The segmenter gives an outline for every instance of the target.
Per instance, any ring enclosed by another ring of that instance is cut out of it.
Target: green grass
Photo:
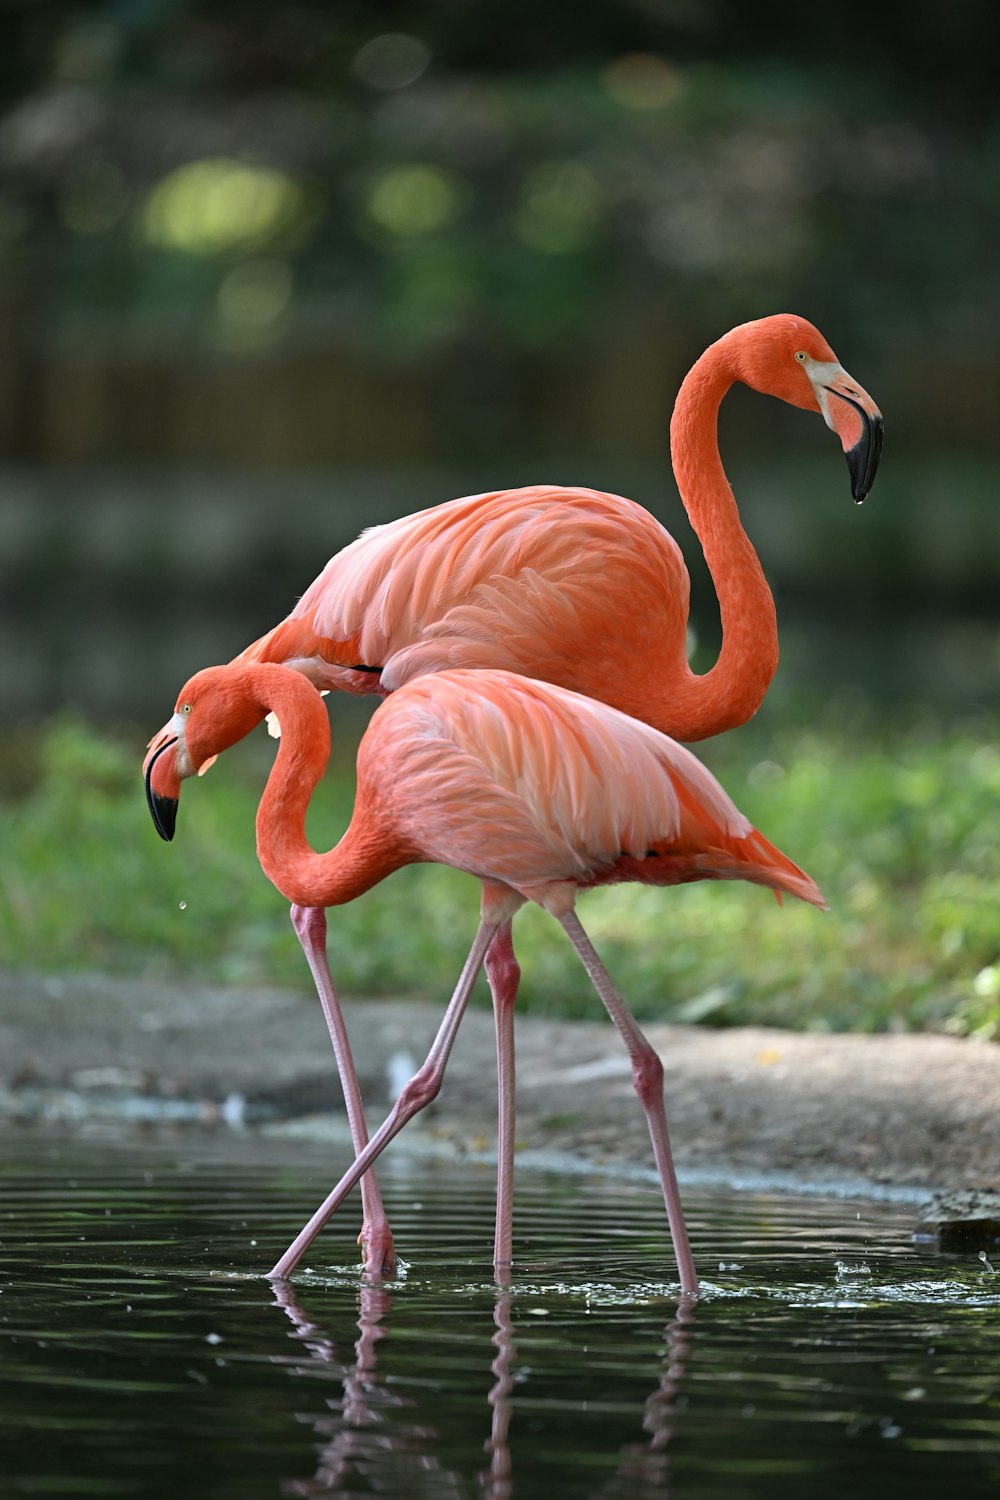
[[[826,915],[745,885],[705,884],[670,891],[626,886],[590,893],[579,902],[582,917],[626,997],[641,1016],[725,1024],[750,1022],[825,1029],[939,1028],[1000,1035],[1000,843],[996,836],[1000,789],[1000,752],[982,724],[951,730],[929,723],[888,739],[871,725],[832,723],[820,730],[748,728],[702,750],[746,814],[816,878],[831,904]],[[0,804],[0,943],[8,965],[49,970],[102,970],[196,981],[309,984],[283,901],[261,874],[254,850],[254,812],[267,762],[262,734],[225,756],[206,778],[184,785],[176,840],[168,847],[158,839],[146,812],[138,772],[141,746],[100,737],[79,721],[63,720],[3,761],[9,794]],[[445,1000],[478,920],[478,883],[452,871],[425,866],[400,872],[364,898],[330,915],[330,961],[344,993],[417,994]],[[550,1013],[596,1015],[596,1002],[561,931],[542,912],[528,908],[514,927],[524,971],[524,1004]],[[330,847],[346,823],[353,792],[349,759],[316,790],[309,832],[317,847]]]

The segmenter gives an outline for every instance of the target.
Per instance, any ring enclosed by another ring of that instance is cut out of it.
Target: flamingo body
[[[463,497],[370,529],[332,558],[286,619],[246,649],[238,660],[288,663],[323,688],[385,695],[421,673],[459,667],[505,669],[549,681],[607,702],[681,740],[695,741],[743,723],[757,710],[777,667],[778,651],[774,604],[758,558],[744,530],[718,452],[716,428],[720,402],[735,380],[824,417],[847,453],[854,495],[860,501],[872,486],[881,446],[882,417],[871,397],[846,374],[820,332],[799,316],[780,314],[734,328],[703,353],[681,386],[671,422],[671,451],[679,490],[717,586],[723,629],[722,651],[710,672],[693,674],[686,655],[690,581],[678,544],[648,512],[628,498],[584,488],[543,485]]]
[[[449,865],[559,913],[567,908],[567,887],[583,888],[623,880],[666,886],[704,878],[749,878],[812,899],[814,887],[751,827],[717,782],[691,753],[661,733],[596,700],[508,672],[453,670],[419,677],[389,698],[372,721],[358,753],[358,813],[366,829],[378,824],[382,859],[398,855]],[[316,879],[292,886],[294,868],[276,866],[267,873],[289,898],[311,905],[333,905],[319,865],[308,864]],[[263,813],[262,856],[270,846],[269,812]]]
[[[881,447],[882,417],[870,396],[847,375],[823,336],[801,316],[779,314],[735,327],[703,352],[681,385],[671,423],[671,451],[678,488],[717,588],[723,641],[715,666],[700,676],[687,663],[688,575],[678,546],[646,510],[621,496],[551,485],[501,491],[448,502],[365,532],[330,561],[287,618],[246,649],[237,662],[287,664],[323,688],[386,695],[431,673],[470,668],[515,672],[597,699],[679,740],[699,740],[745,722],[757,710],[777,667],[778,649],[774,603],[754,548],[744,530],[718,453],[718,406],[735,380],[823,417],[847,455],[853,497],[861,502],[872,487]],[[639,852],[642,811],[667,794],[632,778],[640,802],[616,822],[613,777],[601,790],[608,806],[580,795],[531,810],[520,796],[528,783],[514,767],[518,756],[561,794],[546,737],[502,745],[496,707],[456,706],[446,729],[454,752],[463,723],[498,753],[485,800],[511,840],[507,857],[495,846],[499,884],[488,889],[518,890],[502,873],[517,872],[527,893],[554,911],[582,885],[630,878],[660,883],[711,876],[757,879],[749,845],[689,849],[682,841],[705,813],[696,796],[689,805],[681,788],[696,772],[675,773],[673,824],[662,805],[660,825],[674,842],[662,850],[651,833],[648,852]],[[368,1136],[327,957],[322,908],[307,901],[291,913],[330,1025],[359,1153]],[[502,1180],[510,1177],[513,1081],[511,1017],[519,972],[504,923],[486,960],[497,1016],[501,1093]],[[164,839],[173,836],[180,782],[193,768],[173,722],[152,739],[144,767],[153,816]],[[476,827],[433,828],[445,795],[432,774],[424,778],[434,796],[421,814],[416,804],[419,756],[408,765],[413,843],[417,858],[458,857],[464,836],[468,869],[477,874]],[[362,1180],[369,1270],[391,1265],[392,1245],[373,1181]],[[604,732],[595,720],[582,760],[595,756]],[[647,741],[639,739],[628,753],[657,758]],[[497,1262],[509,1259],[498,1214]],[[562,858],[564,874],[552,878],[548,859]],[[621,770],[624,749],[616,743],[611,761]],[[386,851],[372,848],[373,870]]]
[[[331,560],[286,619],[241,654],[240,660],[281,662],[299,669],[319,687],[386,695],[424,672],[463,667],[505,669],[609,700],[633,700],[627,684],[648,674],[642,663],[655,662],[655,675],[665,694],[688,672],[686,647],[690,581],[679,547],[649,512],[628,498],[588,489],[537,485],[453,500],[368,530]],[[600,671],[602,693],[593,692]]]
[[[280,748],[257,813],[258,852],[263,869],[276,888],[297,907],[324,908],[352,900],[402,865],[433,860],[477,876],[483,884],[482,922],[468,962],[425,1069],[415,1076],[382,1129],[359,1153],[353,1167],[274,1270],[287,1275],[344,1193],[368,1169],[383,1146],[436,1093],[473,980],[494,938],[526,900],[534,900],[558,918],[577,947],[633,1058],[633,1075],[649,1124],[685,1291],[698,1288],[668,1144],[662,1097],[662,1067],[602,968],[573,911],[578,890],[617,880],[669,885],[700,879],[745,879],[823,906],[823,897],[809,877],[750,825],[709,772],[684,747],[616,710],[561,688],[506,672],[454,670],[425,675],[399,688],[375,714],[359,747],[356,801],[350,823],[339,843],[327,853],[314,851],[305,837],[305,816],[311,794],[326,765],[330,750],[329,723],[321,698],[301,673],[273,664],[236,663],[201,671],[184,686],[173,721],[173,763],[190,775],[274,711],[282,725]],[[154,762],[149,777],[150,799],[157,798]]]

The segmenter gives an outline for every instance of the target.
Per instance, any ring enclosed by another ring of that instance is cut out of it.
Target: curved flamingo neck
[[[703,676],[688,672],[682,682],[673,684],[663,711],[669,711],[674,737],[684,740],[702,739],[746,722],[759,707],[778,665],[778,641],[774,602],[754,547],[742,527],[734,495],[724,472],[718,448],[717,419],[722,398],[739,375],[739,341],[730,333],[704,352],[681,383],[670,426],[671,457],[680,495],[702,547],[718,595],[723,643],[716,664]]]
[[[338,844],[328,852],[316,852],[306,838],[305,819],[310,797],[326,767],[330,752],[330,724],[319,692],[299,673],[287,667],[262,664],[243,669],[262,712],[274,711],[281,729],[279,749],[258,808],[256,823],[258,855],[266,876],[289,901],[302,906],[325,907],[348,903],[405,862],[384,845],[359,795],[350,825]]]

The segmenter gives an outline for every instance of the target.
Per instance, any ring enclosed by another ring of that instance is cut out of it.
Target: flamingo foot
[[[358,1243],[362,1248],[362,1257],[366,1273],[375,1277],[392,1276],[395,1272],[397,1261],[392,1232],[388,1221],[384,1218],[379,1222],[372,1223],[366,1219],[358,1236]]]

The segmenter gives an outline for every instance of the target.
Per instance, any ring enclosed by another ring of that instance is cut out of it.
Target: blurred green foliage
[[[227,658],[282,616],[329,555],[365,525],[472,490],[548,480],[629,492],[668,523],[692,567],[695,668],[712,661],[718,631],[713,592],[670,485],[664,442],[670,404],[688,363],[728,325],[784,308],[812,317],[888,416],[879,486],[861,516],[840,507],[847,474],[800,415],[735,390],[721,412],[722,451],[779,605],[783,666],[756,725],[703,751],[740,803],[828,889],[831,914],[778,908],[757,889],[613,890],[585,899],[583,912],[627,995],[650,1015],[819,1026],[935,1025],[993,1035],[1000,1023],[996,851],[997,761],[987,709],[997,703],[997,528],[1000,128],[995,76],[1000,10],[987,0],[914,0],[908,7],[727,0],[612,0],[598,7],[508,0],[210,0],[51,0],[7,6],[0,60],[0,488],[0,642],[6,723],[76,703],[92,722],[165,716],[178,683],[203,662]],[[133,753],[72,718],[4,741],[0,934],[12,963],[304,982],[302,961],[281,905],[255,865],[251,824],[260,773],[251,756],[186,789],[178,844],[166,851],[143,821]],[[433,869],[404,872],[331,921],[334,971],[352,991],[448,990],[475,918],[476,888],[465,878]],[[530,911],[520,921],[528,1003],[593,1012],[585,985],[552,926]],[[315,841],[331,844],[347,813],[350,777],[342,766],[316,796]],[[927,703],[940,718],[906,729]]]
[[[582,917],[626,997],[641,1016],[722,1024],[750,1022],[819,1029],[939,1028],[988,1036],[1000,1034],[1000,964],[996,920],[1000,891],[1000,855],[992,812],[1000,800],[1000,753],[975,724],[947,734],[936,724],[917,725],[887,753],[870,721],[785,732],[764,742],[752,732],[727,737],[706,755],[749,817],[818,879],[831,906],[826,914],[739,884],[706,884],[665,891],[624,885],[582,897]],[[261,732],[201,780],[185,784],[175,844],[162,846],[141,806],[134,751],[67,718],[38,742],[34,784],[0,804],[0,833],[5,849],[0,937],[10,962],[31,967],[177,975],[178,982],[310,983],[282,901],[263,876],[254,855],[253,820],[267,748]],[[332,971],[347,994],[419,993],[445,1002],[477,923],[478,883],[437,866],[406,869],[329,918]],[[555,924],[535,907],[520,914],[515,929],[524,972],[523,1005],[555,1014],[596,1014],[588,983]],[[308,830],[315,847],[331,847],[346,824],[353,795],[351,767],[341,762],[316,790]]]
[[[922,446],[946,437],[997,452],[995,343],[1000,300],[992,253],[1000,223],[1000,144],[993,73],[998,14],[986,0],[954,0],[943,24],[939,5],[909,5],[903,49],[894,14],[847,0],[830,12],[782,3],[750,9],[733,0],[614,0],[585,21],[578,7],[443,1],[434,4],[212,3],[202,0],[105,1],[15,8],[5,60],[6,109],[0,128],[0,235],[12,400],[7,446],[22,457],[234,459],[275,454],[292,463],[326,459],[319,420],[288,450],[259,418],[232,432],[184,433],[169,420],[173,381],[205,380],[193,358],[271,360],[310,349],[354,369],[424,370],[448,406],[447,439],[452,456],[554,446],[544,387],[576,380],[580,411],[562,415],[564,440],[585,444],[607,427],[589,408],[642,400],[650,379],[661,389],[659,426],[639,433],[649,456],[677,375],[706,341],[734,322],[787,307],[815,318],[882,394],[895,436]],[[125,422],[90,412],[79,432],[43,370],[83,361],[93,381],[111,349]],[[144,376],[162,421],[137,418],[128,361],[153,358],[164,373]],[[419,452],[419,432],[394,439]]]
[[[684,370],[728,324],[784,307],[812,316],[888,416],[883,473],[860,525],[835,529],[825,496],[843,493],[843,461],[822,447],[816,423],[737,389],[722,408],[722,452],[778,600],[783,629],[805,617],[921,644],[885,663],[883,697],[909,696],[915,676],[928,697],[995,702],[1000,286],[992,265],[1000,220],[1000,122],[992,66],[1000,12],[985,0],[909,6],[904,49],[895,13],[848,0],[830,11],[785,3],[751,9],[733,0],[618,0],[590,9],[499,0],[325,4],[325,0],[102,0],[12,6],[0,66],[0,453],[23,467],[0,469],[0,659],[12,685],[0,714],[45,713],[64,702],[139,716],[198,664],[230,655],[282,616],[331,554],[367,524],[469,491],[544,480],[622,489],[674,530],[693,571],[693,625],[710,660],[715,599],[671,488],[666,451],[667,415]],[[844,655],[835,645],[798,675],[821,684]]]

